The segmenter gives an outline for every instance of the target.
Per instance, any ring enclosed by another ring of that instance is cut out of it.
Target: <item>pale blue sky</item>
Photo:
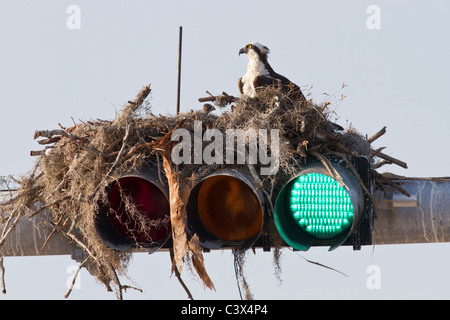
[[[386,170],[409,176],[450,176],[448,166],[450,129],[447,124],[450,114],[448,98],[450,44],[448,40],[450,4],[442,1],[283,1],[55,1],[30,1],[18,0],[4,5],[0,13],[0,34],[2,41],[0,56],[0,88],[2,113],[0,175],[27,173],[35,161],[28,153],[41,147],[32,139],[35,129],[56,129],[59,123],[70,127],[72,120],[113,119],[117,109],[149,83],[153,83],[151,101],[154,113],[174,114],[176,98],[178,27],[182,24],[184,33],[181,110],[200,109],[197,98],[204,96],[204,92],[238,94],[237,79],[245,73],[247,58],[238,54],[239,49],[248,42],[258,41],[272,49],[269,59],[274,69],[310,91],[312,98],[319,102],[329,98],[335,108],[337,121],[346,128],[350,123],[362,133],[370,135],[387,125],[387,132],[375,145],[386,146],[385,152],[408,163],[409,170],[391,166]],[[353,298],[448,298],[449,272],[448,244],[414,245],[365,247],[354,253],[351,248],[340,248],[330,254],[325,248],[312,248],[308,253],[294,253],[284,249],[282,285],[275,280],[271,253],[249,253],[246,271],[254,297],[258,299]],[[67,257],[5,258],[7,293],[1,299],[17,298],[60,299],[66,291],[67,269],[75,263]],[[130,268],[130,277],[145,293],[128,292],[124,297],[139,299],[185,299],[186,295],[174,276],[170,277],[170,260],[167,252],[151,255],[137,254]],[[233,258],[229,251],[205,254],[206,266],[216,287],[216,292],[205,291],[185,268],[183,275],[195,298],[220,299],[239,299],[234,277]],[[81,274],[81,288],[73,291],[71,299],[114,299],[114,295],[106,291],[84,270]],[[68,30],[66,7],[77,4],[81,11],[81,30]],[[378,265],[381,272],[381,289],[369,290],[366,285],[367,267]],[[366,25],[369,4],[380,7],[380,29],[369,30]],[[301,256],[328,265],[345,273],[348,277],[306,262]],[[342,92],[348,97],[339,101]],[[343,82],[349,86],[341,90]]]

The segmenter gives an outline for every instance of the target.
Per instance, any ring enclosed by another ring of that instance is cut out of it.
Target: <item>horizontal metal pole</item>
[[[396,192],[388,192],[386,196],[380,191],[375,191],[373,195],[375,200],[376,208],[375,215],[376,213],[374,229],[372,235],[373,244],[395,244],[418,243],[450,242],[450,181],[446,181],[440,182],[428,180],[397,180],[402,183],[401,187],[411,195],[410,197]]]
[[[30,219],[24,216],[14,229],[8,236],[2,246],[0,246],[0,256],[6,257],[9,256],[26,256],[49,255],[71,255],[73,259],[77,260],[81,259],[83,252],[76,245],[71,243],[56,231],[49,239],[52,229],[44,226],[39,216]],[[16,195],[16,191],[0,191],[0,203],[6,202]],[[0,236],[4,230],[0,225]]]
[[[406,196],[397,192],[388,192],[385,197],[383,192],[376,190],[373,194],[376,208],[374,228],[372,234],[373,245],[392,244],[425,243],[450,242],[450,181],[443,182],[422,180],[400,180],[403,189],[407,191],[411,196]],[[37,217],[32,220],[25,218],[21,221],[0,248],[0,256],[66,255],[70,255],[78,260],[82,252],[75,244],[71,244],[57,232],[52,236],[42,251],[41,249],[50,234],[50,229],[44,228]],[[262,247],[259,240],[255,245]],[[146,250],[135,250],[140,253]],[[0,203],[2,194],[0,191]],[[159,250],[164,251],[165,247]]]
[[[39,218],[35,218],[31,220],[27,218],[23,218],[17,225],[7,238],[4,244],[0,248],[0,256],[26,256],[49,255],[71,255],[74,259],[78,260],[77,256],[82,253],[75,244],[70,244],[68,240],[64,238],[57,232],[52,235],[45,246],[44,246],[51,232],[50,228],[45,228],[40,222]],[[2,231],[2,228],[0,228],[0,235]]]

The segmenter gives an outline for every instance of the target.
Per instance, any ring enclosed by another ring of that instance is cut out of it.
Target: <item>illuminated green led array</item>
[[[353,206],[349,195],[341,185],[332,178],[326,175],[315,173],[310,173],[298,177],[294,182],[290,194],[290,207],[292,215],[302,229],[313,236],[322,239],[329,239],[337,236],[349,228],[353,219]]]

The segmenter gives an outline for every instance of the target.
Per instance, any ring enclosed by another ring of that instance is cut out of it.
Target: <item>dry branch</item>
[[[298,255],[302,258],[309,263],[325,268],[336,272],[341,274],[346,277],[348,277],[348,275],[344,273],[343,272],[336,269],[323,264],[316,261],[313,261],[306,258],[301,255],[297,254]]]
[[[370,144],[372,143],[380,137],[386,133],[386,126],[383,127],[383,128],[367,140]]]
[[[215,96],[211,94],[207,91],[207,93],[210,95],[207,97],[199,98],[198,101],[201,102],[215,102],[220,106],[227,105],[225,104],[230,104],[239,100],[240,99],[233,96],[228,95],[226,92],[222,92],[222,95],[219,95]]]
[[[373,172],[374,178],[380,182],[386,184],[396,190],[400,192],[406,196],[409,197],[411,196],[407,191],[402,188],[390,179],[382,174],[378,174],[377,172]]]
[[[3,294],[6,294],[5,274],[5,269],[3,264],[4,260],[3,257],[0,257],[0,284],[1,290]]]
[[[344,188],[348,190],[348,186],[346,186],[341,177],[335,168],[334,168],[329,160],[321,154],[317,152],[310,150],[309,153],[314,156],[321,161],[324,166],[338,183]]]
[[[142,292],[142,290],[138,288],[127,285],[122,285],[116,271],[112,265],[111,264],[111,268],[113,271],[116,283],[118,286],[118,294],[119,300],[123,300],[123,294],[122,292],[123,290],[132,289]]]
[[[96,194],[102,186],[104,182],[111,174],[116,168],[118,166],[122,156],[127,146],[130,132],[130,127],[131,125],[127,123],[126,128],[125,134],[123,140],[122,145],[120,149],[114,162],[109,170],[103,178],[101,182],[98,184],[93,193],[88,197],[91,202],[94,198]]]
[[[52,138],[55,136],[67,136],[67,133],[63,130],[36,130],[33,138],[36,139],[40,137]]]
[[[406,169],[408,168],[406,163],[402,161],[390,156],[380,152],[377,156],[391,163],[395,164],[401,167]]]
[[[30,156],[41,156],[45,155],[45,150],[41,150],[37,151],[30,151]]]
[[[374,152],[371,156],[371,158],[375,158],[376,157],[380,155],[378,154],[382,153],[380,152],[386,148],[387,147],[381,147],[376,150]]]
[[[70,199],[71,197],[67,195],[59,199],[54,200],[52,203],[47,204],[40,207],[34,211],[29,215],[29,218],[31,218],[44,211],[51,208],[56,205],[62,202]]]
[[[139,92],[134,101],[129,101],[127,102],[134,106],[134,110],[132,111],[136,111],[138,107],[142,105],[144,101],[147,97],[150,94],[151,90],[150,88],[151,84],[149,84],[146,86]]]
[[[373,206],[375,207],[375,201],[373,197],[371,192],[367,189],[356,169],[351,162],[347,157],[345,154],[339,153],[336,152],[335,154],[344,160],[347,166],[356,178],[359,184],[370,200]]]
[[[0,246],[2,246],[11,232],[12,232],[24,216],[24,211],[20,211],[16,210],[16,212],[12,213],[7,220],[3,228],[2,235],[1,233],[0,240]]]
[[[194,300],[194,299],[190,291],[182,279],[179,271],[174,260],[174,256],[173,249],[170,249],[169,251],[172,264],[172,269],[179,282],[185,291],[188,296],[188,297],[190,300]]]
[[[134,101],[128,101],[129,104],[122,110],[120,115],[119,116],[115,121],[115,123],[120,123],[123,119],[128,120],[126,119],[131,119],[135,113],[143,103],[150,93],[151,91],[151,87],[150,89],[151,84],[149,84],[143,88],[137,95]]]
[[[66,298],[68,298],[70,295],[76,282],[76,280],[81,269],[83,268],[90,258],[91,257],[87,257],[78,267],[75,273],[74,274],[72,281],[68,289],[68,290],[64,296]]]

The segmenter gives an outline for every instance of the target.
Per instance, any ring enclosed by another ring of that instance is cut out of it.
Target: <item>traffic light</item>
[[[198,235],[200,243],[204,248],[211,249],[230,247],[238,247],[244,250],[252,246],[259,237],[267,219],[268,205],[264,194],[249,175],[236,170],[222,170],[208,176],[201,181],[191,190],[186,207],[186,229],[190,236]]]
[[[110,247],[117,250],[127,250],[140,247],[149,248],[151,252],[155,251],[162,247],[171,236],[170,216],[169,195],[167,182],[161,182],[156,168],[147,167],[137,172],[131,173],[121,177],[107,188],[108,198],[106,203],[99,202],[99,209],[95,218],[95,227],[98,234],[103,241]]]
[[[306,251],[312,246],[330,246],[330,251],[342,245],[353,245],[354,249],[359,249],[361,245],[371,245],[371,233],[373,222],[373,212],[370,198],[362,188],[361,182],[367,190],[371,190],[370,164],[367,157],[355,157],[351,163],[357,174],[346,166],[346,162],[336,157],[330,157],[329,162],[337,174],[333,174],[318,159],[309,159],[299,174],[281,188],[274,205],[274,215],[270,214],[271,205],[261,187],[257,185],[252,176],[236,169],[222,169],[205,177],[191,189],[186,204],[185,220],[186,232],[191,237],[197,234],[201,246],[205,249],[237,248],[243,251],[251,247],[263,247],[266,251],[271,245],[267,237],[262,236],[269,220],[273,218],[277,230],[287,245],[299,250]],[[163,247],[168,248],[171,244],[169,240],[171,235],[170,212],[167,180],[161,183],[160,176],[164,177],[162,172],[158,175],[156,169],[146,168],[140,172],[123,176],[108,187],[108,202],[99,204],[99,210],[96,216],[95,224],[98,234],[107,245],[116,250],[127,250],[140,247],[149,248],[153,252]],[[337,179],[337,175],[342,179],[341,184]]]
[[[305,251],[312,246],[329,246],[330,251],[335,249],[341,245],[353,245],[355,249],[359,249],[360,245],[371,244],[371,230],[373,217],[372,208],[370,200],[359,183],[363,183],[367,190],[370,190],[370,167],[369,160],[365,157],[355,157],[352,164],[359,176],[360,180],[342,159],[336,158],[329,158],[329,162],[343,182],[339,182],[336,174],[332,174],[322,163],[316,159],[311,160],[297,176],[290,180],[281,190],[276,200],[274,211],[274,220],[279,233],[287,244],[298,250]]]

